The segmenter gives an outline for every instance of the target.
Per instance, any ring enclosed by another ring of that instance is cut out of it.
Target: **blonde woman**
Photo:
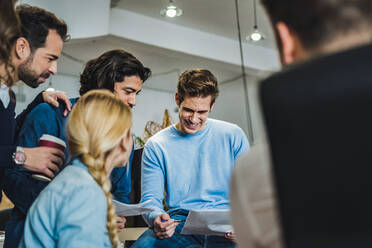
[[[130,109],[110,92],[103,90],[93,90],[81,97],[74,107],[68,120],[67,133],[70,152],[75,159],[42,191],[29,210],[24,229],[24,235],[19,247],[118,247],[117,229],[114,208],[111,202],[110,184],[109,175],[114,167],[120,167],[126,164],[132,149],[131,126],[131,114]]]

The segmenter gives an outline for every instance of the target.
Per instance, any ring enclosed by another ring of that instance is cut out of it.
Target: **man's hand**
[[[229,233],[225,233],[225,238],[230,240],[234,242],[235,243],[237,243],[237,237],[235,233],[233,232],[227,232]]]
[[[116,216],[117,226],[119,230],[119,232],[123,230],[125,228],[126,218],[121,216]]]
[[[175,230],[179,223],[176,223],[173,218],[171,220],[168,214],[160,214],[154,221],[154,232],[157,238],[162,239],[169,238],[174,234]]]
[[[56,148],[46,147],[37,147],[35,148],[23,148],[23,150],[26,155],[26,160],[23,167],[31,171],[40,172],[44,174],[50,178],[54,178],[54,174],[59,171],[59,167],[63,164],[64,154],[62,151]]]
[[[45,102],[52,105],[53,106],[58,107],[59,105],[58,100],[62,100],[64,101],[66,105],[66,109],[64,111],[63,115],[66,116],[67,116],[68,112],[72,110],[71,109],[72,105],[70,101],[67,97],[65,92],[61,91],[44,91],[42,94],[42,95],[44,102]]]

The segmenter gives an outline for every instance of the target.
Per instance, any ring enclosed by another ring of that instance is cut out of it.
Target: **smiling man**
[[[233,124],[208,118],[214,106],[219,92],[216,78],[210,71],[202,69],[187,70],[180,76],[175,100],[179,108],[179,119],[178,123],[163,130],[149,139],[144,148],[142,167],[142,203],[150,199],[153,211],[143,217],[151,228],[142,235],[132,247],[235,247],[231,233],[224,236],[202,235],[180,235],[184,222],[179,223],[174,220],[185,220],[190,209],[229,209],[228,193],[230,176],[236,159],[249,149],[249,143],[242,129]],[[164,195],[168,213],[164,209],[162,203]]]

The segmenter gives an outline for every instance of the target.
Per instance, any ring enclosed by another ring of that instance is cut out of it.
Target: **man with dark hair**
[[[19,64],[18,69],[19,78],[31,87],[35,88],[42,83],[51,75],[55,75],[57,72],[57,61],[63,48],[63,42],[67,41],[69,37],[67,34],[67,28],[66,24],[52,13],[37,7],[26,5],[21,5],[16,8],[16,11],[19,16],[21,23],[21,31],[20,38],[17,39],[16,48],[19,56],[14,61],[15,64]]]
[[[53,92],[42,91],[15,120],[14,110],[16,103],[14,94],[11,89],[15,81],[22,80],[25,84],[34,88],[45,81],[45,79],[56,72],[57,68],[57,64],[56,60],[60,53],[63,45],[63,41],[59,35],[48,34],[48,28],[45,36],[35,37],[36,36],[29,37],[35,27],[31,27],[23,22],[18,26],[18,14],[13,20],[15,27],[8,27],[6,32],[3,35],[9,40],[8,49],[11,48],[9,61],[3,66],[7,67],[10,66],[11,70],[4,75],[0,72],[1,76],[5,76],[0,81],[0,110],[2,137],[0,144],[0,161],[1,167],[12,168],[10,167],[18,166],[31,171],[45,173],[52,177],[54,172],[58,171],[59,167],[62,163],[63,153],[57,149],[44,147],[28,148],[14,145],[14,138],[25,117],[34,107],[43,102],[46,102],[55,106],[59,105],[57,98],[62,100],[67,104],[66,112],[70,109],[71,105],[64,92],[57,91]],[[51,15],[49,12],[35,7],[18,6],[17,11],[21,20],[28,14],[28,9],[32,9],[34,13],[27,20],[33,19],[38,20],[44,17],[42,15]],[[14,2],[10,1],[1,1],[2,7],[7,8],[11,5],[13,9],[3,9],[9,12],[8,19],[12,15],[16,14],[13,8]],[[67,26],[61,21],[54,17],[63,29],[62,36],[66,37]],[[1,168],[0,173],[0,180],[1,188],[3,185],[3,171]],[[31,47],[30,44],[35,43],[35,39],[40,41],[37,47]],[[36,27],[42,22],[33,21],[33,23]],[[2,45],[6,46],[5,39]],[[54,29],[49,29],[52,34]],[[10,19],[5,22],[9,24]],[[1,53],[5,56],[8,53]]]
[[[209,114],[213,108],[219,92],[216,78],[210,71],[203,69],[187,70],[180,75],[175,100],[179,108],[179,120],[177,124],[162,130],[148,140],[144,148],[142,162],[142,202],[150,200],[149,206],[153,208],[152,212],[143,216],[150,228],[135,243],[132,247],[235,247],[232,233],[228,233],[224,236],[206,235],[184,235],[180,233],[184,224],[174,220],[184,221],[190,209],[229,209],[228,193],[230,176],[236,159],[249,149],[248,141],[243,131],[236,125],[222,121],[208,118]],[[164,196],[168,213],[164,209],[162,203]]]
[[[122,50],[113,50],[107,52],[95,59],[88,61],[85,69],[81,75],[80,78],[81,87],[79,91],[81,96],[90,90],[103,88],[112,91],[127,105],[132,108],[136,105],[136,97],[140,92],[142,88],[142,83],[146,81],[151,74],[151,70],[148,68],[143,66],[141,62],[131,54]]]
[[[364,214],[370,210],[370,201],[359,201],[367,196],[371,186],[369,176],[365,179],[360,172],[369,175],[366,169],[369,159],[371,134],[368,130],[371,122],[368,114],[371,103],[365,100],[371,97],[372,82],[370,72],[372,61],[372,47],[370,43],[372,38],[372,0],[308,0],[304,1],[288,0],[262,0],[275,31],[281,62],[285,65],[294,64],[260,83],[262,102],[270,97],[264,94],[271,88],[271,96],[281,100],[273,103],[276,107],[276,117],[263,106],[267,128],[272,123],[287,120],[282,132],[280,156],[284,156],[295,163],[282,167],[278,166],[278,154],[274,155],[266,140],[261,141],[239,160],[232,176],[231,195],[232,219],[240,247],[283,247],[277,216],[273,185],[271,174],[277,179],[279,170],[287,174],[286,188],[297,190],[297,197],[279,198],[279,204],[292,207],[292,213],[282,216],[282,227],[288,224],[288,217],[303,226],[297,226],[295,233],[303,233],[291,239],[286,235],[289,230],[283,230],[285,247],[370,247],[370,219]],[[289,124],[282,109],[295,105],[286,100],[291,91],[294,95],[298,105],[286,117],[298,122]],[[296,144],[291,146],[290,150],[285,149],[294,135],[299,134],[302,138],[296,139]],[[269,133],[268,137],[272,147],[279,144],[273,135]],[[354,99],[344,98],[353,96],[363,98],[355,103]],[[345,135],[345,127],[349,128],[353,135]],[[369,243],[362,239],[364,232],[369,238]],[[301,154],[295,154],[298,147],[302,149]],[[292,175],[297,180],[297,184],[291,182]],[[354,174],[356,181],[349,180]],[[353,113],[348,117],[348,111]],[[362,128],[361,123],[368,128]],[[302,245],[296,243],[303,241]]]
[[[60,55],[64,42],[67,36],[67,25],[53,14],[43,9],[25,5],[21,5],[15,8],[21,22],[19,35],[14,38],[12,62],[17,71],[14,80],[21,80],[28,86],[35,88],[45,81],[50,75],[54,75],[57,71],[57,60]],[[2,164],[11,164],[7,161],[13,159],[12,162],[19,166],[7,168],[4,173],[9,170],[18,170],[26,173],[30,173],[30,171],[43,173],[52,178],[58,172],[64,158],[64,154],[59,149],[47,147],[26,147],[12,145],[7,147],[1,147]],[[65,115],[71,108],[71,104],[63,91],[49,92],[44,91],[40,93],[21,115],[17,117],[16,123],[12,123],[13,127],[11,132],[6,134],[5,140],[13,140],[14,133],[18,133],[19,129],[28,113],[40,103],[47,102],[57,107],[60,105],[57,100],[60,99],[65,102],[64,109]],[[7,184],[9,178],[4,177],[4,190],[7,194],[12,186]],[[10,102],[7,111],[9,113],[14,112],[15,103]],[[8,196],[15,204],[17,200],[14,196],[18,194],[13,190],[13,194],[8,194]],[[13,243],[6,242],[5,247],[17,247]],[[13,151],[13,156],[9,155],[10,151]],[[14,208],[13,215],[17,212]]]
[[[145,66],[131,54],[123,50],[113,50],[105,53],[98,57],[87,62],[85,68],[80,77],[81,86],[80,93],[82,95],[91,90],[96,89],[107,89],[111,91],[124,103],[132,108],[136,105],[136,96],[141,91],[143,82],[147,80],[151,73],[150,69]],[[6,243],[11,247],[17,247],[22,235],[27,212],[33,202],[42,190],[47,186],[47,182],[36,180],[26,171],[15,168],[6,170],[6,186],[5,190],[15,205],[11,220],[9,222],[6,229]],[[28,115],[21,129],[18,139],[18,144],[30,147],[38,146],[39,138],[44,134],[52,135],[61,139],[67,142],[65,131],[65,126],[67,118],[64,114],[64,105],[56,108],[46,104],[40,104]],[[134,149],[133,149],[127,166],[119,168],[114,168],[110,176],[112,186],[111,191],[115,200],[125,203],[130,203],[129,195],[131,191],[131,163],[133,156]],[[124,228],[125,218],[118,216],[118,225],[120,229]],[[67,164],[70,158],[68,148],[65,151],[65,160],[63,164]],[[78,98],[70,99],[74,106]]]

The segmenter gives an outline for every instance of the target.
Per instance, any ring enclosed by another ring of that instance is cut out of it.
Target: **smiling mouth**
[[[197,129],[198,125],[198,123],[195,124],[188,121],[185,121],[186,126],[188,129],[192,129],[193,130]]]

